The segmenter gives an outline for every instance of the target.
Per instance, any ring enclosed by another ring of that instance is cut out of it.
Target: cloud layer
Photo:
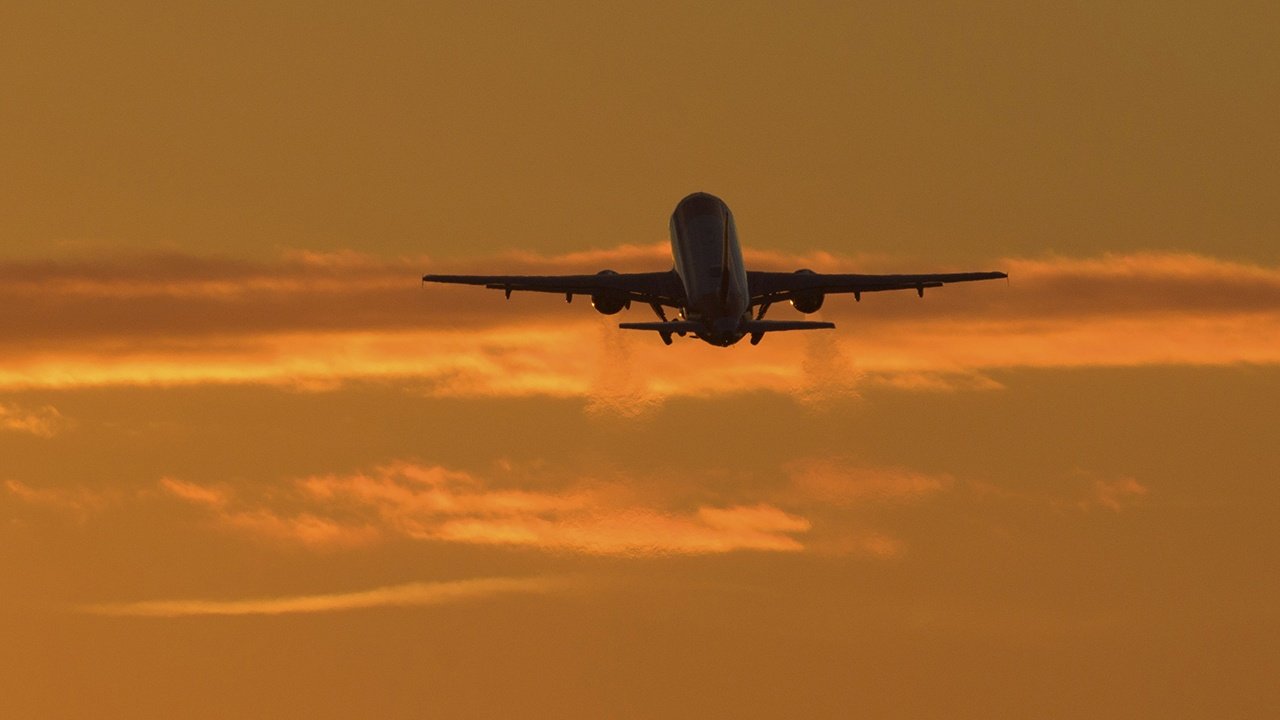
[[[477,288],[417,287],[421,271],[585,272],[607,266],[624,270],[661,268],[670,262],[661,244],[543,257],[520,253],[442,267],[422,258],[382,261],[351,254],[292,254],[270,264],[174,256],[82,263],[0,263],[0,389],[217,383],[271,383],[323,390],[351,380],[409,380],[430,394],[460,396],[549,396],[593,398],[594,407],[635,414],[672,395],[710,395],[757,390],[780,392],[811,400],[854,394],[859,382],[928,390],[994,387],[986,371],[1015,367],[1057,368],[1106,366],[1270,364],[1280,363],[1280,269],[1183,254],[1136,254],[1091,258],[1008,259],[990,264],[1009,271],[1012,280],[940,289],[919,300],[909,293],[868,294],[859,304],[846,297],[831,298],[822,315],[841,327],[821,338],[772,335],[759,347],[712,348],[690,340],[670,349],[646,334],[624,333],[585,306],[542,295],[512,297]],[[935,270],[864,258],[790,256],[749,252],[752,267],[787,269],[802,266],[834,271]],[[785,306],[771,311],[773,318],[795,315]]]
[[[797,551],[804,547],[795,536],[811,529],[810,520],[766,503],[700,505],[684,510],[671,506],[670,498],[643,499],[623,484],[583,481],[558,490],[530,490],[435,466],[397,462],[357,474],[309,476],[290,482],[285,489],[257,494],[165,478],[160,487],[174,498],[204,509],[220,527],[313,546],[355,545],[393,537],[449,543],[534,547],[542,550],[600,555],[655,555],[720,553],[738,550]]]
[[[312,475],[248,483],[198,483],[171,477],[137,488],[42,487],[11,480],[0,486],[0,496],[37,511],[54,511],[82,522],[128,520],[140,506],[160,504],[164,512],[224,535],[247,537],[272,547],[330,552],[382,543],[407,541],[446,545],[480,545],[563,554],[622,557],[692,556],[744,552],[814,553],[892,559],[906,555],[911,539],[896,523],[940,497],[1058,511],[1121,513],[1142,505],[1150,489],[1133,476],[1100,476],[1078,471],[1044,486],[999,487],[975,478],[963,479],[901,467],[876,467],[841,455],[794,460],[772,470],[765,469],[713,490],[693,476],[596,478],[544,467],[528,472],[501,466],[484,475],[415,462],[395,461],[360,472]]]

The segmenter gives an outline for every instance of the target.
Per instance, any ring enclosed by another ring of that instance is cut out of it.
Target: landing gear
[[[650,303],[650,307],[661,321],[666,322],[668,321],[668,319],[663,308],[660,304],[656,303]]]
[[[761,304],[755,318],[757,320],[763,320],[766,312],[772,304],[766,301]]]

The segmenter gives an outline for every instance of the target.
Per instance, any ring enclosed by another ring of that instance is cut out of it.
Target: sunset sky
[[[837,718],[1261,718],[1280,714],[1280,47],[1275,3],[407,3],[15,3],[0,14],[0,716],[18,718],[826,717]],[[667,217],[680,197],[701,189],[732,207],[750,268],[875,273],[1005,270],[1010,280],[828,300],[820,314],[836,331],[776,334],[726,349],[617,330],[617,321],[652,319],[646,307],[605,318],[580,299],[419,284],[423,272],[578,273],[669,269]]]

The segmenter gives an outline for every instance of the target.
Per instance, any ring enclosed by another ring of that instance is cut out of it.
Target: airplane
[[[729,347],[747,336],[754,346],[769,332],[835,328],[832,322],[798,320],[765,320],[765,313],[775,303],[787,301],[802,314],[818,312],[827,294],[852,293],[857,302],[865,292],[914,289],[923,298],[924,290],[949,283],[1007,278],[1004,272],[872,275],[862,274],[824,274],[805,269],[789,272],[750,271],[745,268],[732,213],[720,197],[697,191],[683,198],[673,210],[669,225],[674,268],[665,272],[619,273],[609,269],[586,275],[539,276],[501,275],[423,275],[423,282],[467,284],[503,290],[508,300],[514,290],[564,294],[568,303],[576,295],[589,295],[594,310],[612,316],[636,302],[648,304],[660,321],[619,323],[621,329],[656,331],[665,345],[672,345],[672,337],[691,335],[714,346]],[[669,320],[664,308],[674,308],[679,319]]]

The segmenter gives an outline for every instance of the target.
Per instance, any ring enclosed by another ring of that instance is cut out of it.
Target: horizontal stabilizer
[[[740,325],[741,330],[749,335],[751,345],[758,345],[766,332],[821,329],[835,329],[834,323],[821,321],[790,321],[768,320],[747,320]]]
[[[629,329],[646,330],[677,334],[698,332],[706,329],[706,324],[688,321],[665,321],[663,322],[632,322],[619,324],[620,329]]]
[[[821,321],[750,320],[741,322],[738,329],[747,334],[781,331],[822,329],[831,329],[835,327],[834,323]],[[620,323],[619,328],[675,333],[690,333],[704,331],[708,328],[704,323],[689,321],[668,321],[664,322],[636,322]]]
[[[737,327],[737,331],[742,334],[728,340],[726,344],[731,344],[743,335],[749,335],[752,345],[758,344],[766,332],[824,329],[831,329],[835,327],[834,323],[818,321],[742,320]],[[686,321],[621,323],[618,327],[625,329],[657,331],[665,344],[671,344],[672,335],[703,334],[698,336],[705,337],[710,328],[706,323]]]
[[[767,332],[818,329],[835,329],[835,324],[831,322],[819,321],[792,321],[770,320],[750,320],[742,323],[739,328],[747,334],[759,334]]]

